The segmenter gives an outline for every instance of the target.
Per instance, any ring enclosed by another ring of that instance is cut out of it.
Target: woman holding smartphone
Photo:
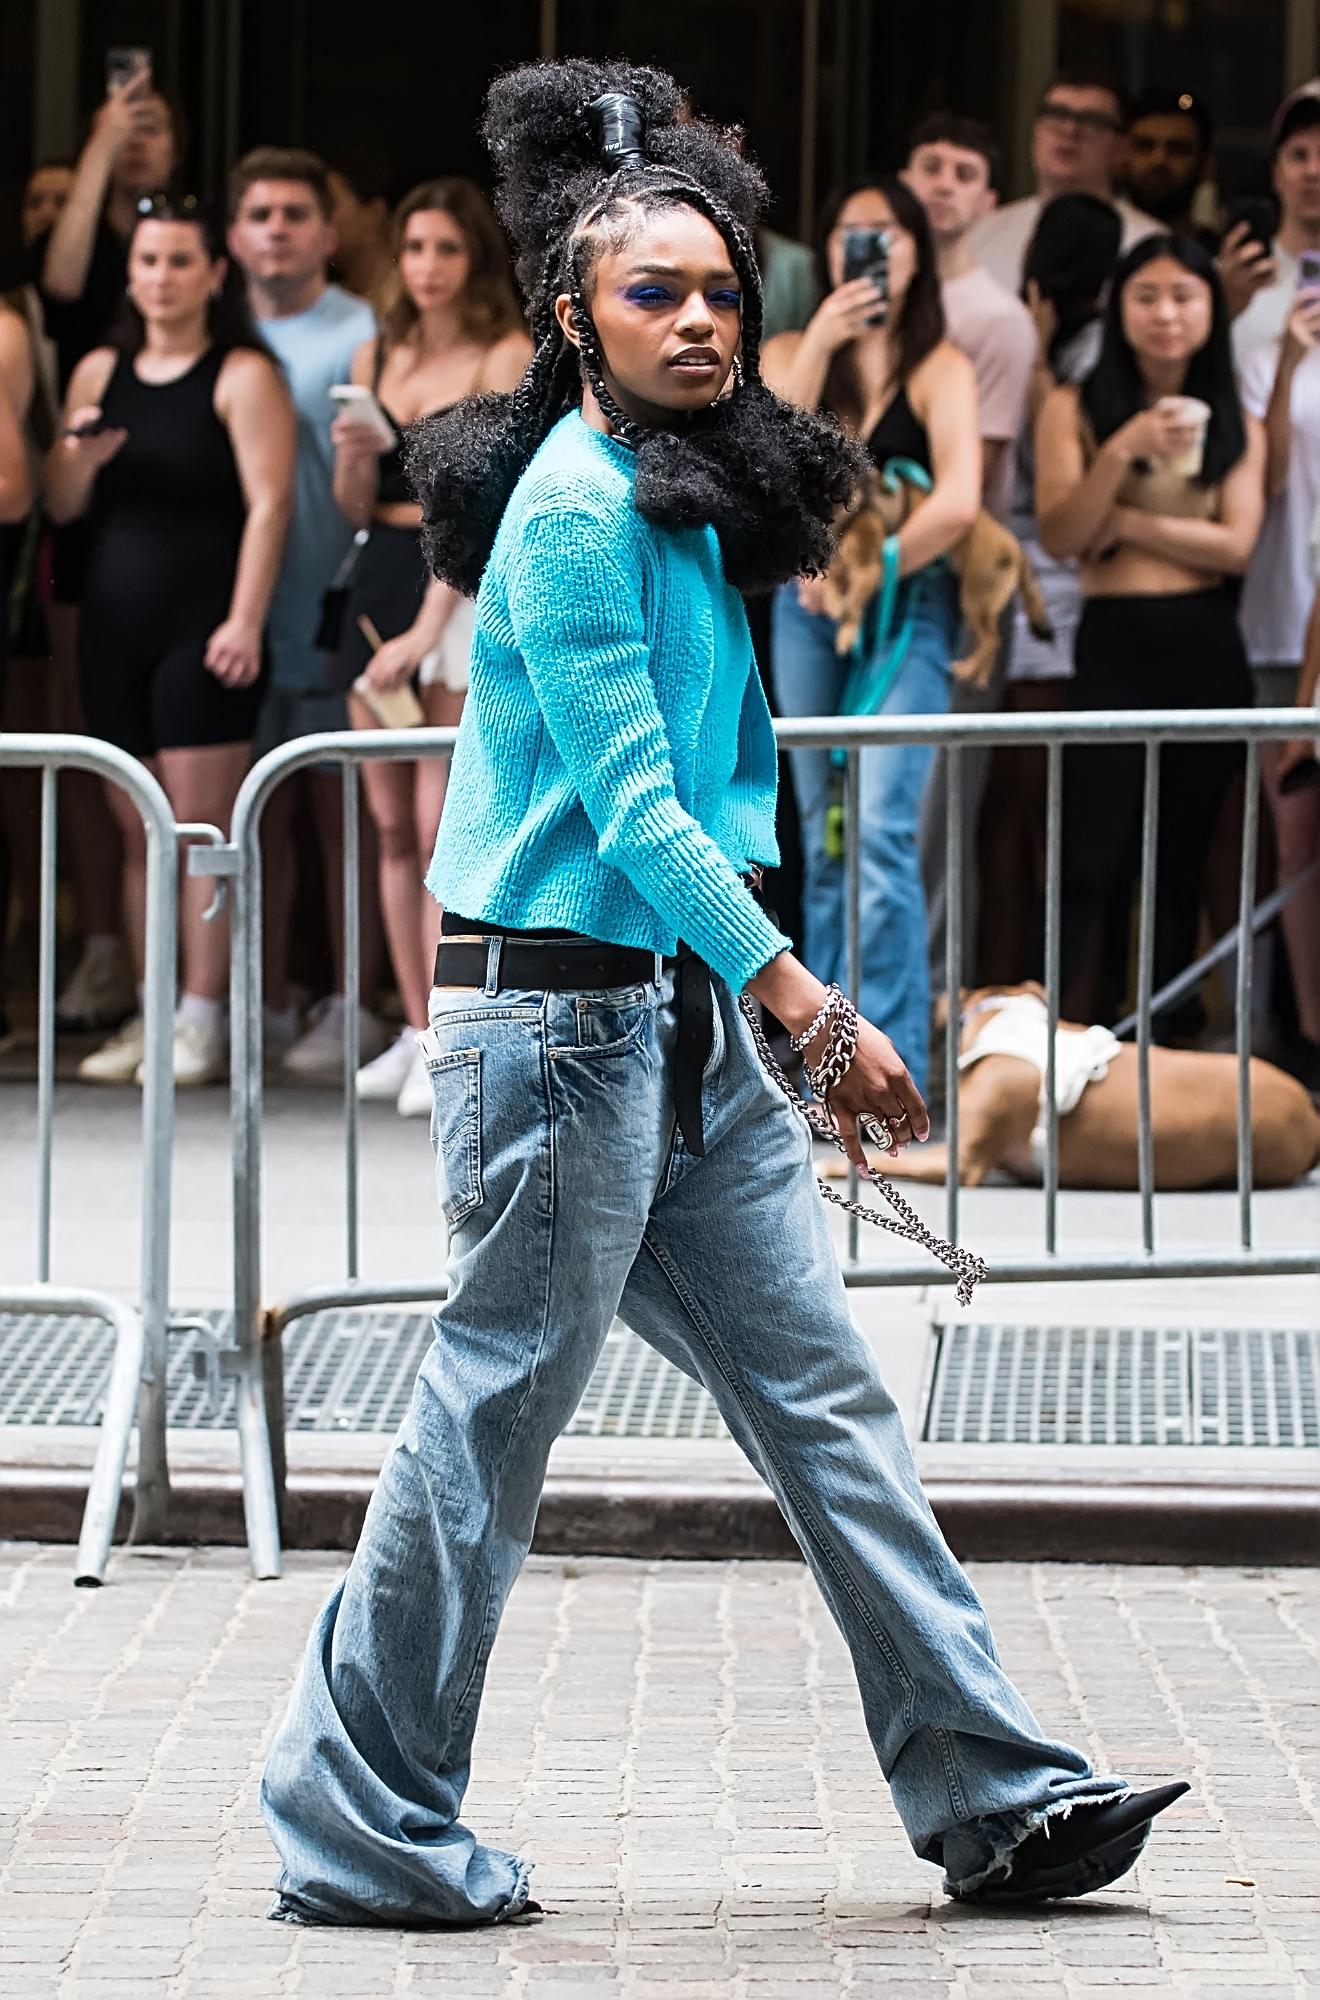
[[[1052,557],[1079,559],[1084,606],[1076,636],[1072,704],[1079,709],[1207,708],[1251,705],[1252,687],[1229,578],[1242,575],[1251,557],[1264,513],[1265,438],[1261,423],[1243,412],[1235,382],[1224,298],[1211,258],[1195,241],[1163,235],[1143,240],[1119,262],[1109,294],[1099,361],[1079,385],[1059,385],[1045,400],[1037,429],[1037,512],[1040,541]],[[1063,1008],[1072,1020],[1112,1022],[1121,1011],[1127,988],[1131,902],[1140,853],[1144,753],[1139,747],[1090,744],[1067,750],[1064,789],[1062,936]],[[1180,744],[1162,751],[1154,973],[1156,990],[1194,958],[1207,849],[1242,752],[1233,743]]]
[[[335,496],[349,520],[370,530],[347,602],[341,658],[344,676],[386,696],[416,679],[423,720],[432,727],[456,724],[462,714],[473,616],[471,602],[427,574],[420,543],[421,514],[404,469],[404,431],[418,419],[481,392],[509,391],[517,384],[532,353],[517,303],[502,234],[486,199],[469,181],[448,178],[424,184],[405,197],[394,218],[397,274],[379,335],[358,349],[351,381],[373,392],[393,434],[389,443],[369,417],[346,409],[335,422]],[[449,760],[437,758],[411,763],[369,763],[362,769],[368,804],[378,833],[382,912],[406,1022],[393,1044],[358,1072],[359,1097],[393,1101],[402,1115],[429,1115],[433,1097],[415,1036],[427,1026],[427,1005],[439,918],[422,881],[444,802]],[[382,726],[371,693],[349,696],[349,718],[357,729]]]
[[[947,341],[933,246],[923,208],[901,181],[882,176],[836,192],[825,209],[818,250],[826,296],[806,329],[771,339],[764,354],[765,378],[780,394],[809,410],[825,410],[861,439],[878,469],[902,465],[926,489],[886,551],[899,582],[887,631],[876,627],[868,656],[858,660],[837,655],[834,622],[821,610],[820,580],[790,581],[776,595],[773,624],[773,673],[778,706],[783,715],[831,715],[843,711],[851,687],[868,687],[870,712],[896,715],[945,713],[957,622],[956,587],[942,559],[969,527],[979,508],[982,464],[971,362]],[[927,745],[903,745],[862,751],[859,790],[861,1011],[903,1048],[918,1088],[926,1086],[929,1048],[929,982],[925,903],[917,841],[921,798],[934,755]],[[831,824],[839,777],[828,750],[789,752],[802,830],[804,861],[804,957],[812,973],[827,983],[847,979],[842,853]],[[864,249],[859,232],[883,232],[883,285],[873,275],[848,276],[849,253]]]
[[[222,253],[219,227],[189,198],[177,204],[162,196],[144,198],[129,248],[129,285],[122,320],[111,341],[83,357],[69,384],[63,433],[46,459],[47,509],[57,522],[86,519],[88,547],[79,635],[80,693],[89,731],[140,758],[163,784],[176,819],[225,825],[248,764],[261,690],[264,619],[278,571],[292,498],[294,415],[280,371],[252,325],[243,294]],[[181,984],[174,1043],[175,1082],[198,1085],[222,1076],[226,1061],[226,924],[202,920],[213,885],[185,879],[181,894]],[[139,982],[145,957],[145,837],[137,810],[117,786],[106,788],[125,851],[125,913]],[[118,1082],[137,1079],[144,1046],[140,1012],[79,1067],[86,1081]]]

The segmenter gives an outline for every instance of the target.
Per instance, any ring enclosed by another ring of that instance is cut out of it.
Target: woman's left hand
[[[365,677],[372,687],[382,691],[394,690],[407,682],[420,665],[421,651],[410,633],[406,632],[385,642],[373,656],[365,671]]]
[[[256,679],[260,671],[262,659],[262,636],[261,627],[230,617],[217,627],[209,639],[204,657],[204,664],[224,686],[232,688],[247,687]]]
[[[808,613],[821,614],[826,610],[825,597],[826,579],[823,574],[809,577],[798,577],[796,586],[799,606]]]

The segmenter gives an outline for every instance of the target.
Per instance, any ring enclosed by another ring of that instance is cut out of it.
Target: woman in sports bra
[[[862,656],[838,656],[833,621],[821,611],[818,579],[785,584],[774,601],[772,665],[777,704],[782,715],[945,713],[958,618],[955,586],[942,559],[966,531],[978,512],[982,469],[972,365],[947,341],[933,246],[922,206],[899,180],[868,178],[832,196],[823,217],[819,258],[825,298],[805,329],[770,340],[764,355],[766,380],[781,394],[808,409],[824,409],[864,440],[878,469],[901,469],[925,491],[890,542],[899,582],[887,628],[876,615],[865,626]],[[927,1081],[930,999],[925,898],[917,846],[920,806],[934,751],[920,744],[867,749],[860,756],[860,1009],[902,1047],[920,1089]],[[789,752],[802,832],[804,863],[804,958],[812,971],[825,982],[847,980],[847,925],[838,804],[842,776],[827,750]],[[866,275],[843,282],[849,231],[882,228],[888,236],[887,300]]]
[[[383,314],[381,334],[358,349],[351,380],[373,389],[396,435],[384,448],[372,426],[346,412],[334,424],[336,498],[350,521],[371,528],[347,602],[341,656],[345,679],[365,675],[372,688],[387,693],[415,681],[427,725],[456,725],[462,713],[473,621],[472,602],[428,575],[420,542],[421,516],[404,468],[404,432],[416,420],[480,392],[509,392],[520,380],[531,352],[514,292],[504,241],[486,198],[469,181],[446,178],[421,185],[403,199],[394,220],[397,266],[395,295]],[[378,836],[382,912],[406,1022],[395,1041],[357,1074],[359,1097],[393,1101],[404,1115],[430,1115],[433,1093],[414,1038],[427,1027],[427,1004],[440,917],[422,882],[444,802],[449,759],[434,758],[413,763],[377,762],[362,767],[367,800]],[[354,728],[380,727],[380,718],[359,694],[349,695],[349,716]]]
[[[1241,407],[1234,376],[1225,303],[1211,257],[1193,241],[1161,235],[1143,240],[1118,265],[1109,297],[1099,361],[1081,384],[1056,387],[1042,406],[1037,435],[1037,512],[1040,541],[1051,556],[1080,559],[1084,606],[1076,637],[1072,705],[1079,710],[1250,706],[1252,687],[1229,578],[1243,574],[1264,515],[1264,428]],[[1062,923],[1063,1007],[1071,1018],[1110,1023],[1122,1012],[1127,986],[1131,902],[1139,864],[1144,754],[1140,745],[1071,747],[1065,755]],[[1207,852],[1242,750],[1231,743],[1169,744],[1161,753],[1154,975],[1156,991],[1194,959]],[[1166,1036],[1196,1024],[1169,1014],[1162,1024]]]

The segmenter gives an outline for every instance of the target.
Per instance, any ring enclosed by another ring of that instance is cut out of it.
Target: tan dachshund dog
[[[976,1187],[995,1168],[1026,1182],[1041,1179],[1045,1038],[1042,987],[1032,983],[963,993],[958,1155],[961,1182]],[[1135,1190],[1138,1186],[1138,1057],[1134,1044],[1115,1044],[1105,1031],[1060,1022],[1057,1055],[1059,1182],[1067,1189]],[[1164,1191],[1231,1186],[1236,1176],[1237,1061],[1232,1054],[1151,1047],[1150,1066],[1155,1187]],[[1261,1188],[1288,1187],[1304,1177],[1320,1162],[1320,1112],[1302,1084],[1269,1062],[1253,1058],[1250,1065],[1253,1180]],[[875,1162],[891,1178],[939,1184],[947,1174],[947,1147],[927,1144]],[[986,1053],[968,1062],[980,1042],[1019,1042],[1033,1054]],[[1016,1003],[1021,1019],[1005,1031],[1008,1012],[999,1002]],[[1076,1093],[1074,1108],[1064,1111],[1069,1078]]]
[[[952,665],[953,674],[976,689],[987,685],[1000,641],[1000,618],[1015,592],[1020,592],[1032,631],[1043,640],[1054,635],[1032,566],[1012,533],[984,509],[948,558],[960,581],[960,612],[975,641],[972,652]],[[822,607],[837,624],[836,649],[840,656],[852,652],[865,612],[880,587],[883,566],[882,549],[887,536],[897,531],[922,494],[908,482],[899,478],[890,492],[878,471],[868,477],[863,499],[842,525],[837,554],[823,580]]]

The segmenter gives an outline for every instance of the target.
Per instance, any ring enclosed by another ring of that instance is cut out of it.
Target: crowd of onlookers
[[[1153,88],[1131,105],[1109,79],[1077,72],[1054,79],[1035,116],[1032,196],[1004,203],[989,129],[953,113],[924,118],[897,173],[866,175],[830,194],[811,247],[762,230],[767,380],[781,395],[832,414],[866,441],[889,531],[855,645],[841,652],[825,579],[799,579],[752,613],[776,710],[782,715],[1300,706],[1297,739],[1265,747],[1261,890],[1302,877],[1257,953],[1258,1041],[1320,1085],[1320,767],[1314,758],[1320,651],[1320,83],[1287,98],[1270,131],[1272,194],[1225,205],[1216,193],[1211,113],[1190,93]],[[23,197],[31,280],[0,311],[0,581],[8,599],[6,728],[81,729],[150,764],[179,819],[224,826],[253,757],[318,731],[460,720],[474,606],[426,574],[403,446],[409,424],[472,393],[513,388],[531,352],[503,238],[487,197],[468,180],[436,178],[396,200],[374,163],[261,146],[236,163],[221,218],[183,192],[180,113],[143,68],[110,90],[76,162],[38,165]],[[866,750],[853,798],[830,751],[791,752],[787,846],[800,853],[799,945],[821,978],[844,977],[844,812],[857,815],[863,1012],[892,1035],[920,1082],[927,1078],[932,987],[941,985],[948,925],[961,926],[968,980],[1009,984],[1041,973],[1046,763],[1042,751],[1004,746],[963,756],[964,897],[953,909],[945,881],[946,770],[929,747]],[[432,1102],[411,1031],[424,1025],[438,914],[421,883],[444,800],[446,760],[365,765],[359,1092],[420,1114]],[[345,1023],[339,773],[313,764],[273,791],[263,818],[264,1041],[267,1067],[302,1079],[342,1075]],[[131,1082],[141,1065],[145,855],[138,815],[113,786],[66,773],[60,807],[69,953],[56,1024],[108,1036],[81,1059],[85,1078]],[[1076,745],[1064,754],[1061,960],[1068,1017],[1116,1023],[1127,1002],[1144,788],[1140,749]],[[1245,761],[1240,744],[1168,745],[1161,758],[1154,984],[1170,983],[1235,916]],[[182,886],[175,1076],[199,1084],[226,1073],[228,938],[201,878]],[[983,509],[1013,531],[1036,581],[1007,608],[989,671],[958,673],[973,564],[957,562]],[[38,817],[33,789],[7,773],[0,829],[0,946],[33,913]],[[1196,990],[1158,1011],[1163,1040],[1216,1031]]]

